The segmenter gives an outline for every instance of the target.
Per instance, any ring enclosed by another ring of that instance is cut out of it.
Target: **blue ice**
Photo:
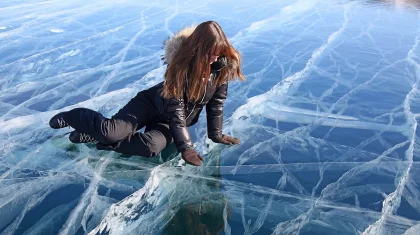
[[[205,231],[214,234],[420,234],[420,132],[418,128],[420,113],[420,4],[415,0],[375,1],[317,0],[253,1],[106,1],[4,0],[0,5],[0,234],[200,234]],[[222,26],[231,42],[242,54],[246,82],[233,82],[229,88],[229,96],[225,105],[224,131],[241,139],[241,145],[230,147],[217,145],[206,139],[205,114],[190,131],[197,149],[206,156],[202,167],[186,166],[177,154],[170,154],[170,149],[152,159],[95,150],[94,146],[70,144],[66,135],[69,129],[55,131],[48,127],[48,119],[58,112],[77,107],[88,107],[110,117],[138,92],[162,81],[166,66],[161,62],[162,42],[182,27],[213,19]]]

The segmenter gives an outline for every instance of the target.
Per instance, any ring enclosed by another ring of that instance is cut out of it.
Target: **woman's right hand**
[[[182,159],[188,164],[196,166],[201,166],[202,162],[204,159],[198,152],[192,149],[189,149],[182,152]]]
[[[240,143],[240,140],[237,138],[222,134],[223,135],[219,138],[213,138],[212,141],[216,143],[219,143],[227,145],[235,145]]]

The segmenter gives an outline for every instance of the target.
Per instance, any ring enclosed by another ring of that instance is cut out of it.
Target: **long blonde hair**
[[[239,52],[235,50],[228,40],[225,34],[218,23],[213,21],[207,21],[198,25],[193,32],[187,39],[183,41],[180,47],[175,54],[171,62],[169,63],[165,73],[165,82],[163,88],[163,97],[168,98],[182,98],[184,94],[184,88],[186,85],[186,78],[188,78],[188,87],[187,96],[190,101],[197,101],[200,97],[208,83],[208,79],[203,79],[210,77],[210,60],[212,55],[223,56],[227,59],[228,65],[220,71],[213,85],[218,86],[224,82],[239,78],[244,81],[245,80],[240,67],[241,60]]]

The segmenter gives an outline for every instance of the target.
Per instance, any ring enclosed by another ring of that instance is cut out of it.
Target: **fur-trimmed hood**
[[[164,42],[164,46],[165,52],[164,57],[165,61],[169,64],[173,59],[174,56],[180,47],[183,42],[192,34],[196,27],[196,25],[191,25],[193,26],[189,26],[182,29]]]
[[[171,37],[164,41],[164,54],[162,59],[168,64],[172,62],[175,55],[178,50],[184,41],[188,39],[191,34],[193,33],[197,26],[196,25],[193,25],[185,27],[176,33]],[[219,57],[217,62],[212,63],[211,67],[211,71],[219,71],[226,66],[231,72],[236,71],[239,65],[236,61],[232,61],[224,57]]]
[[[183,42],[188,39],[188,38],[194,31],[197,26],[195,25],[185,27],[176,33],[170,38],[166,39],[164,43],[165,54],[162,58],[169,64],[171,63],[176,53],[180,47]],[[212,71],[216,70],[216,71],[221,69],[227,66],[229,70],[233,71],[237,69],[238,64],[232,61],[231,61],[224,57],[219,57],[218,61],[212,64]]]

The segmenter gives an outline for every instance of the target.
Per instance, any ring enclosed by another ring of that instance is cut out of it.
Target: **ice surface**
[[[0,234],[204,234],[355,234],[420,234],[420,178],[418,121],[420,117],[420,6],[418,1],[210,1],[67,1],[4,0],[0,4]],[[66,139],[69,129],[51,130],[47,121],[56,113],[76,107],[91,108],[111,116],[139,91],[162,81],[165,67],[161,60],[163,41],[184,26],[210,19],[218,21],[235,47],[241,52],[247,82],[232,82],[225,106],[224,131],[241,139],[241,145],[230,147],[217,145],[206,139],[205,113],[190,131],[197,149],[206,155],[203,167],[185,166],[171,146],[161,155],[151,159],[95,150],[93,145],[73,145]]]

